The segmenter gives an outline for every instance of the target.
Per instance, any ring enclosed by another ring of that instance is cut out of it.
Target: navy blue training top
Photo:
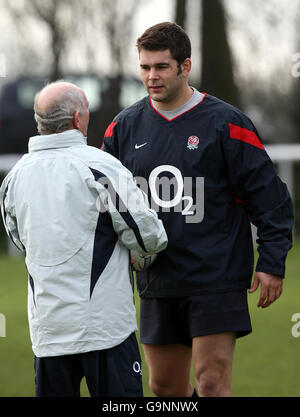
[[[250,221],[257,226],[259,258],[255,270],[284,277],[286,255],[292,244],[293,206],[286,186],[277,175],[272,162],[266,152],[257,131],[250,119],[236,108],[213,96],[205,94],[203,100],[193,108],[169,121],[152,106],[150,98],[146,97],[119,113],[108,127],[105,134],[103,150],[115,156],[133,173],[142,189],[147,193],[151,207],[156,210],[165,227],[169,240],[167,249],[158,254],[157,259],[148,270],[137,273],[137,285],[140,297],[173,297],[212,292],[219,292],[250,287],[253,272],[254,260]]]

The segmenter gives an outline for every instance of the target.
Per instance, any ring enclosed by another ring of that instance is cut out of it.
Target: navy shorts
[[[132,333],[124,342],[112,348],[108,349],[79,354],[39,358],[35,357],[34,365],[35,371],[36,397],[80,397],[80,386],[81,380],[85,377],[89,392],[92,397],[143,397],[141,362],[140,353],[135,333]]]
[[[142,298],[140,302],[140,342],[146,344],[182,344],[191,346],[193,337],[226,332],[235,332],[237,338],[249,334],[252,330],[247,299],[247,290],[235,290],[235,291],[211,294],[193,295],[192,296],[169,298]]]

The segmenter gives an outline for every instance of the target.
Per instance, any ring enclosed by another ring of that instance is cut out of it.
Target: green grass
[[[237,341],[233,370],[233,396],[254,396],[258,397],[269,396],[300,396],[300,339],[292,336],[291,331],[293,324],[290,319],[294,313],[300,313],[300,240],[288,255],[286,280],[284,282],[284,291],[280,299],[268,308],[263,310],[256,307],[259,295],[259,291],[249,296],[249,303],[254,333]],[[34,383],[33,356],[29,334],[27,318],[27,274],[22,258],[10,259],[2,255],[0,259],[0,313],[4,314],[6,319],[6,337],[0,337],[0,397],[9,396],[34,396]],[[148,370],[143,359],[143,374],[144,396],[153,396],[148,386]],[[88,396],[88,392],[84,381],[82,387],[82,396]],[[136,296],[137,311],[140,303]]]
[[[291,320],[293,314],[300,311],[300,242],[298,241],[288,256],[286,276],[283,293],[279,299],[266,309],[257,308],[259,290],[249,296],[249,304],[253,330],[252,334],[237,341],[233,372],[233,396],[277,396],[284,397],[291,396],[296,397],[300,396],[300,362],[299,358],[300,344],[300,338],[293,337],[291,331],[294,324]]]

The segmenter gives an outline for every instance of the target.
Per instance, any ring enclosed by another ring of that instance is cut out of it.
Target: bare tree
[[[47,29],[49,37],[49,47],[47,51],[51,63],[48,74],[49,79],[53,80],[61,77],[62,73],[61,68],[61,58],[66,52],[65,48],[68,40],[72,35],[72,25],[70,20],[62,18],[63,14],[71,15],[71,11],[77,1],[65,0],[48,0],[47,2],[40,0],[25,0],[24,2],[18,3],[12,0],[7,0],[5,5],[8,9],[16,24],[17,29],[20,31],[20,38],[22,37],[26,28],[24,28],[24,21],[28,18],[37,25],[43,23]],[[33,45],[37,39],[33,39],[32,41]]]
[[[222,0],[202,0],[202,44],[201,48],[202,60],[202,70],[201,89],[222,99],[236,106],[240,106],[239,91],[234,79],[233,63],[230,45],[228,39],[226,17]]]
[[[37,39],[27,36],[28,28],[31,24],[30,30],[34,27],[40,27],[47,34],[48,46],[43,49],[36,50],[35,66],[40,62],[47,61],[49,64],[43,74],[47,79],[52,80],[62,78],[71,72],[80,72],[97,74],[100,78],[105,75],[107,83],[102,85],[100,101],[102,104],[97,114],[92,114],[89,132],[89,143],[99,147],[106,126],[116,113],[120,111],[120,99],[121,87],[125,74],[128,57],[128,46],[132,39],[132,32],[135,15],[141,0],[90,0],[86,3],[79,0],[24,0],[20,3],[13,0],[6,0],[5,6],[13,17],[15,26],[20,33],[20,42],[22,42],[22,36],[26,37],[26,47],[31,58]],[[30,75],[32,68],[19,65],[20,72]],[[105,63],[109,63],[103,72]]]
[[[250,3],[237,0],[227,0],[225,4],[231,17],[230,26],[232,40],[238,40],[238,45],[235,51],[235,60],[239,84],[242,92],[243,108],[253,121],[261,134],[264,141],[270,143],[295,142],[298,136],[296,126],[299,121],[297,90],[300,86],[300,78],[292,77],[292,55],[296,52],[300,52],[299,27],[300,8],[296,1],[287,8],[285,3],[280,0],[270,0],[266,2],[254,0]],[[297,6],[299,11],[297,15]]]
[[[108,87],[101,92],[101,102],[105,104],[92,119],[90,125],[92,130],[98,134],[90,137],[90,143],[96,146],[100,146],[106,128],[113,118],[121,109],[120,99],[122,84],[125,77],[126,69],[126,62],[129,58],[128,53],[128,46],[132,39],[132,31],[135,15],[140,4],[140,0],[126,0],[126,8],[123,0],[94,0],[98,7],[94,7],[94,13],[96,9],[101,17],[101,24],[107,39],[110,63],[110,73],[108,77]]]
[[[49,71],[50,80],[58,78],[68,70],[66,62],[70,62],[69,56],[82,56],[87,61],[88,65],[82,65],[88,70],[95,69],[99,70],[102,62],[110,61],[109,73],[115,75],[124,71],[124,63],[127,56],[128,44],[131,39],[134,17],[141,0],[127,0],[125,5],[124,0],[90,0],[86,3],[79,0],[26,0],[19,2],[12,0],[0,0],[14,19],[16,31],[20,33],[20,43],[28,30],[28,25],[44,27],[48,34],[48,46],[46,54],[51,60]],[[33,49],[39,40],[38,36],[33,39],[25,38],[28,45],[28,50]],[[45,59],[45,50],[40,50],[40,58]]]
[[[140,0],[126,0],[126,7],[124,7],[124,0],[99,0],[99,4],[102,17],[103,28],[107,38],[109,46],[109,50],[111,55],[111,70],[116,74],[123,74],[124,62],[127,57],[127,51],[128,45],[131,40],[133,24],[134,24],[134,18],[140,4]]]
[[[52,68],[50,72],[50,80],[55,80],[61,77],[60,64],[62,53],[63,55],[65,51],[66,37],[66,28],[63,29],[58,18],[59,14],[59,10],[62,5],[66,5],[70,6],[70,2],[66,1],[58,0],[48,0],[47,2],[39,0],[31,0],[32,11],[36,14],[36,16],[48,25],[50,37],[51,37],[51,47],[50,49],[53,55],[52,60]]]

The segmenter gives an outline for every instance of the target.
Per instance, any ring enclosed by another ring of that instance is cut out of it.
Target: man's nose
[[[158,73],[156,69],[154,68],[150,68],[149,75],[149,79],[157,79],[158,77]]]

